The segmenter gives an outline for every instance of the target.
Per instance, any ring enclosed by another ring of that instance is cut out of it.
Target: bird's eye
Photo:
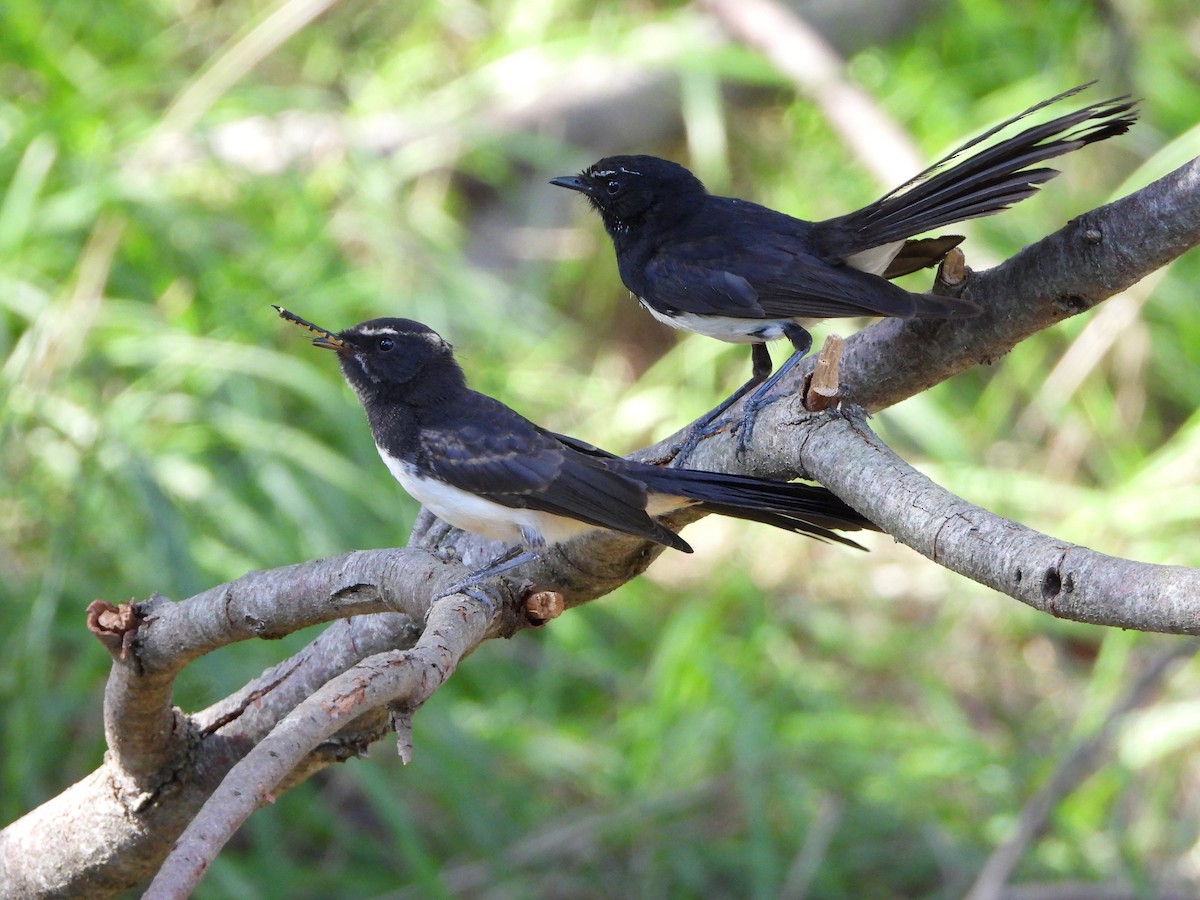
[[[378,349],[382,352],[387,352],[392,350],[395,346],[393,339],[384,337],[378,341]]]
[[[622,185],[620,181],[614,179],[607,182],[606,186],[607,194],[614,195],[620,191],[622,187]]]

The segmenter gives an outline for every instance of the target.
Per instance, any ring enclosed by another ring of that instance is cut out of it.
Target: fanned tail
[[[1058,170],[1038,165],[1090,144],[1125,133],[1136,120],[1135,104],[1127,95],[1099,102],[1025,130],[956,163],[962,154],[1036,111],[1084,90],[1091,82],[1045,100],[976,137],[875,202],[856,212],[820,223],[832,255],[843,257],[954,223],[999,212],[1036,193],[1039,186],[1059,174]]]

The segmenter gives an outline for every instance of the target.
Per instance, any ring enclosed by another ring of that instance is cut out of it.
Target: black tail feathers
[[[653,492],[683,497],[700,503],[707,511],[766,524],[786,530],[862,549],[858,543],[841,535],[837,531],[881,530],[823,486],[794,482],[779,482],[743,476],[688,469],[673,469],[648,466],[638,470],[637,477]]]
[[[967,299],[927,294],[915,294],[916,303],[913,315],[920,318],[940,318],[947,319],[970,318],[982,314],[983,307],[973,301]]]
[[[1027,129],[955,163],[967,151],[1042,108],[1074,95],[1091,85],[1086,84],[1045,100],[969,141],[910,180],[867,207],[820,225],[829,226],[839,242],[849,242],[852,246],[835,248],[842,254],[849,255],[961,221],[996,213],[1036,193],[1039,186],[1059,174],[1055,169],[1037,165],[1088,145],[1125,133],[1136,122],[1136,104],[1126,96],[1099,102]]]

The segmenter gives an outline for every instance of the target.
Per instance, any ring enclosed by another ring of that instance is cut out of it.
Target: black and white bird
[[[1034,112],[1083,90],[1086,84],[1038,104],[962,146],[899,187],[862,209],[825,221],[805,221],[745,200],[711,195],[689,170],[673,162],[645,155],[607,157],[578,174],[554,178],[552,184],[583,193],[600,216],[614,246],[619,272],[626,287],[655,318],[673,327],[726,341],[752,344],[752,378],[708,416],[707,425],[752,388],[759,387],[747,403],[739,440],[743,445],[771,388],[812,347],[807,325],[824,318],[861,316],[955,318],[979,315],[981,308],[968,300],[910,292],[888,280],[935,264],[963,239],[954,235],[910,241],[912,237],[953,223],[996,213],[1032,195],[1059,172],[1041,163],[1127,131],[1137,116],[1127,97],[1100,102],[1031,127],[959,160],[964,153]],[[795,351],[774,375],[766,342],[787,337]]]
[[[460,529],[513,544],[513,548],[447,591],[452,594],[532,559],[546,546],[600,529],[620,532],[690,553],[693,548],[655,517],[697,504],[706,511],[761,522],[790,531],[858,547],[855,542],[835,532],[875,529],[874,525],[823,487],[681,468],[664,468],[620,458],[577,439],[559,435],[537,426],[497,400],[469,389],[449,343],[423,324],[402,318],[375,318],[334,334],[276,306],[280,316],[317,334],[313,345],[336,351],[344,375],[364,407],[376,447],[387,468],[411,496],[444,521]]]

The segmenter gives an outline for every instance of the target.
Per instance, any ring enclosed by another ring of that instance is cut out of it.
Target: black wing
[[[680,312],[756,319],[873,316],[908,317],[918,313],[922,298],[884,280],[848,267],[825,262],[809,252],[800,238],[759,227],[732,233],[673,242],[646,264],[644,289],[630,288],[658,307]],[[746,240],[746,234],[754,235],[753,243]]]
[[[442,410],[438,423],[421,427],[418,450],[423,466],[438,480],[506,507],[533,509],[647,539],[689,552],[687,543],[646,514],[646,488],[638,481],[606,467],[601,461],[564,444],[497,400],[472,392],[449,410]]]

